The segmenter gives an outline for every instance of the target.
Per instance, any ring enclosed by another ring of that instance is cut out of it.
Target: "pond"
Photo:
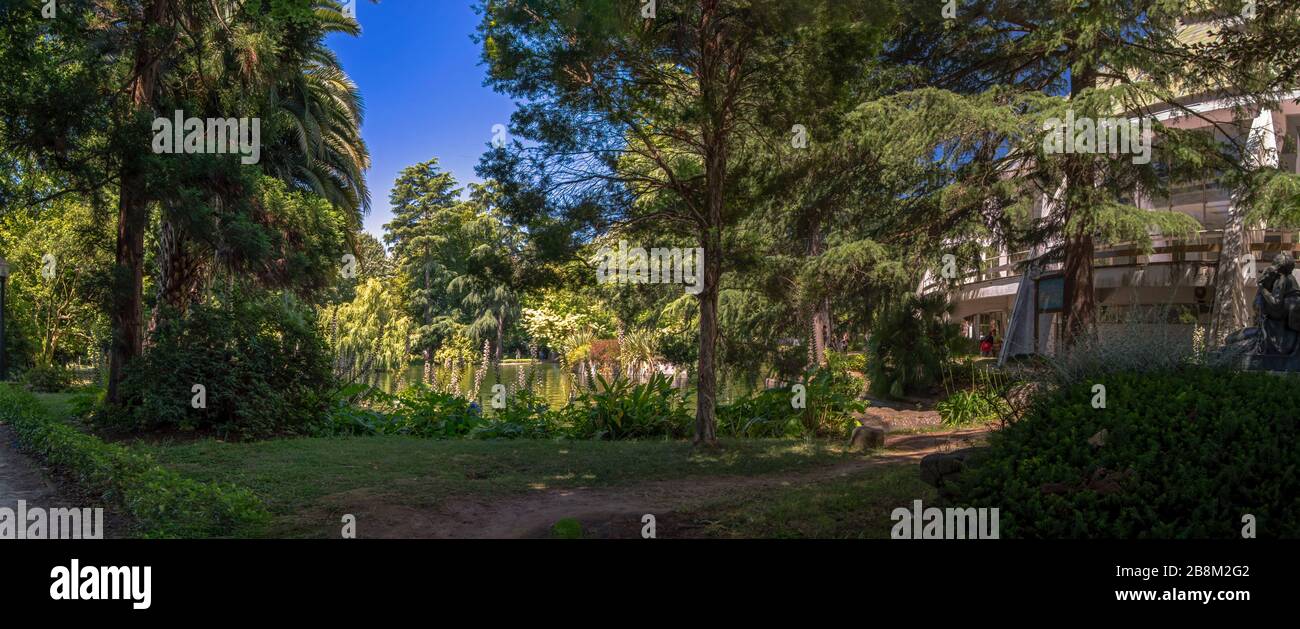
[[[523,370],[525,378],[532,369],[534,381],[534,390],[555,409],[568,403],[571,379],[567,377],[558,363],[542,361],[524,362],[504,362],[499,366],[500,376],[499,382],[494,369],[489,369],[485,375],[480,390],[480,400],[490,399],[493,385],[502,383],[512,390],[517,386],[520,377],[519,372]],[[379,372],[371,375],[367,383],[389,393],[395,393],[420,381],[424,370],[422,364],[414,364],[403,371]],[[718,401],[725,403],[745,394],[752,388],[741,379],[723,379]],[[474,366],[466,366],[461,373],[462,391],[472,387],[475,370]]]

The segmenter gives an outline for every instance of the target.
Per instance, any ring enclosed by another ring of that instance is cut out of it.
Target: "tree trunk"
[[[119,388],[127,365],[141,354],[143,345],[141,321],[142,312],[144,235],[147,221],[147,202],[144,191],[144,178],[139,172],[123,172],[121,179],[115,271],[113,287],[112,320],[112,353],[110,359],[107,399],[110,404],[121,403]]]
[[[700,316],[700,341],[698,361],[698,382],[696,418],[694,444],[715,448],[717,444],[715,411],[717,390],[716,351],[718,332],[718,306],[722,251],[720,233],[716,227],[703,234],[704,266],[704,287],[699,296]]]
[[[821,299],[810,306],[810,325],[811,331],[809,361],[809,368],[816,368],[824,365],[826,361],[826,352],[830,335],[830,323],[829,300]],[[825,250],[821,217],[815,214],[810,221],[808,239],[808,252],[809,258],[815,258],[821,255]]]
[[[109,404],[121,404],[120,385],[127,366],[142,353],[142,315],[144,239],[148,216],[148,201],[143,156],[151,151],[147,135],[138,146],[128,147],[124,155],[120,181],[118,225],[111,311],[112,337],[108,388],[106,398]],[[159,66],[152,39],[158,35],[154,30],[166,21],[169,2],[165,0],[149,0],[145,6],[133,64],[133,79],[130,87],[135,111],[154,116],[155,96]]]
[[[1094,336],[1096,329],[1096,311],[1093,262],[1095,247],[1092,235],[1086,226],[1090,221],[1080,221],[1083,226],[1065,235],[1064,264],[1064,310],[1061,330],[1062,347],[1068,349],[1080,341]],[[1064,157],[1068,166],[1064,195],[1066,216],[1064,224],[1068,225],[1070,218],[1095,211],[1093,207],[1082,207],[1082,200],[1092,197],[1070,188],[1080,186],[1095,186],[1097,182],[1094,171],[1094,163],[1090,154]],[[1089,65],[1076,71],[1071,76],[1071,100],[1096,85],[1096,70]]]
[[[737,76],[726,67],[727,44],[720,18],[721,10],[719,0],[702,0],[698,26],[700,51],[697,71],[702,108],[706,113],[701,130],[705,191],[701,204],[700,237],[703,254],[703,289],[698,296],[700,308],[700,336],[696,420],[694,442],[697,446],[716,447],[716,400],[717,394],[716,351],[718,336],[718,310],[722,254],[722,237],[725,185],[728,172],[728,138],[731,121],[728,100],[728,73],[734,81]]]
[[[1062,323],[1063,346],[1067,348],[1084,339],[1091,338],[1095,331],[1096,313],[1093,261],[1095,247],[1092,236],[1086,232],[1068,235],[1065,246],[1064,287],[1064,319]]]
[[[495,363],[499,365],[503,357],[503,341],[505,321],[504,315],[500,315],[497,319],[496,341],[495,354]]]

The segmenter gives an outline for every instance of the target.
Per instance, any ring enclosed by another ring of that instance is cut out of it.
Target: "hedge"
[[[1048,394],[1035,402],[1024,418],[992,436],[990,445],[958,483],[956,502],[971,506],[1000,508],[1002,537],[1039,538],[1242,538],[1244,515],[1254,516],[1258,538],[1300,538],[1300,397],[1296,393],[1300,378],[1290,375],[1188,368],[1166,373],[1113,373]],[[1101,407],[1094,385],[1105,385],[1105,405]]]
[[[0,420],[13,426],[23,447],[75,478],[87,490],[120,507],[134,520],[139,536],[151,538],[241,537],[256,534],[269,520],[269,515],[261,501],[250,491],[230,485],[198,482],[161,467],[150,456],[108,443],[55,420],[33,395],[0,384]]]

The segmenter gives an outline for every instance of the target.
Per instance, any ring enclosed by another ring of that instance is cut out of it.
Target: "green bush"
[[[248,490],[221,484],[201,483],[160,467],[148,456],[100,440],[52,419],[36,398],[0,384],[0,419],[14,427],[23,446],[46,460],[49,464],[65,470],[87,489],[120,506],[134,520],[139,533],[144,537],[163,538],[235,537],[252,535],[267,523],[269,516],[261,502]]]
[[[867,371],[867,357],[865,353],[855,353],[832,351],[826,352],[827,366],[833,372],[846,374],[850,375],[854,373],[859,374],[865,374]]]
[[[717,410],[718,428],[720,434],[738,437],[767,438],[814,436],[846,437],[857,422],[855,414],[865,411],[866,403],[857,400],[862,388],[862,381],[848,371],[845,364],[832,361],[830,368],[817,369],[806,374],[801,383],[805,388],[803,409],[793,406],[795,394],[792,387],[773,388],[750,394],[728,405],[720,405]]]
[[[542,439],[554,437],[558,432],[557,417],[543,398],[525,389],[508,398],[506,402],[505,408],[496,410],[495,414],[485,419],[471,430],[469,437],[480,439]]]
[[[482,414],[478,404],[461,397],[420,386],[416,386],[405,390],[396,399],[397,409],[391,413],[378,431],[385,434],[397,434],[428,438],[446,439],[466,436],[482,422]]]
[[[209,430],[241,438],[307,432],[325,417],[329,399],[322,391],[334,384],[328,349],[320,337],[311,311],[275,296],[264,296],[194,305],[185,317],[165,316],[155,332],[153,347],[130,367],[122,386],[128,411],[111,413],[104,419],[118,427],[134,431],[173,428],[185,430]],[[203,385],[206,397],[206,408],[193,408],[194,385]]]
[[[797,437],[805,432],[803,421],[804,410],[792,407],[793,392],[789,386],[754,392],[729,404],[718,406],[716,412],[718,434],[737,437],[764,438]]]
[[[952,313],[952,306],[942,293],[920,296],[909,294],[899,303],[885,309],[874,326],[868,343],[867,376],[874,395],[900,398],[910,393],[921,392],[935,384],[942,375],[944,367],[960,352],[963,341],[958,325],[945,319]]]
[[[23,372],[21,382],[32,390],[40,392],[59,392],[71,387],[74,377],[72,371],[60,365],[35,365]]]
[[[943,424],[952,427],[968,426],[995,422],[1010,415],[1010,409],[1005,399],[996,392],[985,388],[957,391],[936,405],[936,410],[940,414]]]
[[[350,436],[369,436],[377,434],[391,421],[388,414],[361,404],[363,400],[379,396],[379,391],[363,384],[352,384],[327,396],[327,411],[320,422],[311,427],[309,434],[319,437]]]
[[[1240,538],[1243,515],[1255,515],[1260,537],[1300,537],[1300,411],[1295,404],[1296,377],[1226,371],[1197,367],[1162,373],[1115,373],[1057,390],[1034,401],[1024,418],[992,436],[990,448],[974,462],[955,490],[960,504],[1000,508],[1002,534],[1012,538]],[[1095,384],[1105,385],[1105,408],[1093,408]]]
[[[597,389],[585,392],[561,412],[573,437],[588,439],[631,439],[657,437],[681,438],[690,434],[693,417],[687,412],[685,394],[672,387],[669,379],[661,374],[654,374],[648,382],[634,384],[625,379],[615,379],[612,383],[597,375]]]

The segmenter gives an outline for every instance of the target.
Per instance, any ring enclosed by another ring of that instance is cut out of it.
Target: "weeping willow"
[[[329,322],[330,329],[326,331],[335,357],[335,375],[345,382],[354,382],[370,373],[403,369],[409,357],[411,338],[415,331],[414,322],[406,315],[399,295],[388,289],[379,279],[369,279],[358,287],[355,298],[351,302],[328,308],[321,320]]]

